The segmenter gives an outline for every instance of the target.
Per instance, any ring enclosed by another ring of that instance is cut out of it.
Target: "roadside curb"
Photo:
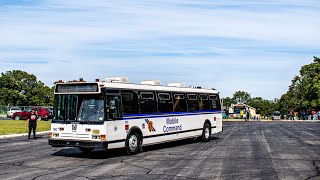
[[[4,135],[0,135],[0,139],[10,138],[15,137],[19,137],[28,136],[28,133],[24,133],[20,134],[16,134]],[[51,132],[49,131],[42,131],[40,132],[36,132],[36,134],[41,134],[39,135],[48,134]]]

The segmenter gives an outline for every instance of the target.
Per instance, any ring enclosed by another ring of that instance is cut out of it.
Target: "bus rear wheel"
[[[139,153],[139,152],[141,148],[141,138],[139,134],[135,132],[131,133],[130,134],[127,138],[126,141],[126,145],[127,153],[130,155],[134,155],[138,153]]]
[[[79,147],[80,150],[84,152],[89,153],[93,151],[94,149],[95,148],[91,148]]]
[[[202,137],[202,141],[206,142],[210,141],[211,137],[211,128],[209,123],[206,123],[203,128]]]

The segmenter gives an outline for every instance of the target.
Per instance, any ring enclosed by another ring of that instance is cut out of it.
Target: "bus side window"
[[[209,99],[207,94],[200,94],[199,97],[199,109],[202,110],[210,110],[210,106]]]
[[[177,94],[173,94],[173,111],[176,112],[186,112],[187,110],[187,105],[186,101],[185,94],[180,94],[181,93]]]
[[[209,95],[210,103],[212,111],[213,110],[218,110],[220,111],[221,109],[219,97],[217,94],[213,94],[215,95]]]
[[[108,95],[107,96],[107,100],[106,109],[107,119],[110,120],[117,120],[122,119],[121,106],[120,96]]]
[[[197,94],[189,94],[187,95],[188,99],[187,102],[188,100],[188,110],[189,112],[194,111],[198,111],[199,109],[199,104],[197,96]]]
[[[139,114],[139,108],[138,93],[135,91],[131,91],[127,90],[129,91],[121,91],[122,100],[123,106],[123,113],[126,114]]]
[[[140,103],[140,113],[142,114],[157,113],[157,104],[156,97],[154,92],[140,92],[139,105]]]
[[[158,95],[158,110],[160,113],[165,112],[172,112],[173,108],[172,100],[171,97],[171,93],[157,93]]]

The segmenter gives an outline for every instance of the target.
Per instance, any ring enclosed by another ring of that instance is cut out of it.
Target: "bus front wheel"
[[[202,141],[206,142],[210,141],[211,137],[211,128],[209,123],[206,123],[203,128],[202,137]]]
[[[126,141],[126,146],[127,152],[129,155],[133,155],[139,153],[139,152],[141,148],[141,138],[139,134],[135,132],[131,133],[130,134],[127,138]]]

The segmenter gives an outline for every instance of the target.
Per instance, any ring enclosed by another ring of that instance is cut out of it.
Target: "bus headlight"
[[[102,140],[106,140],[106,135],[92,135],[92,139]]]
[[[100,139],[101,138],[100,135],[92,135],[92,139]]]
[[[59,137],[59,133],[52,133],[52,137]]]

